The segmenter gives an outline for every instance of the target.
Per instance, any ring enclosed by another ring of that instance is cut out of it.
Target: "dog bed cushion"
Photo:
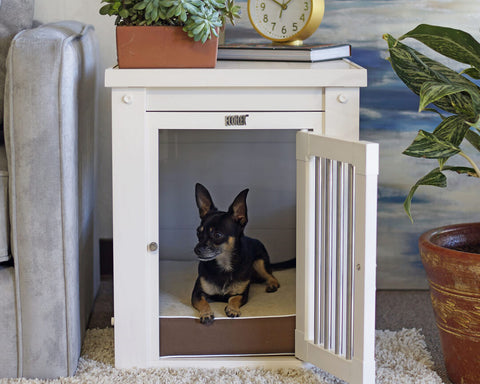
[[[168,261],[160,261],[160,291],[159,302],[160,322],[160,356],[197,355],[244,355],[267,354],[292,354],[294,350],[295,306],[295,268],[273,272],[281,284],[279,290],[272,293],[265,292],[265,284],[251,284],[248,301],[241,309],[241,316],[233,319],[226,316],[224,310],[226,302],[211,302],[211,307],[215,314],[215,322],[210,326],[205,326],[199,322],[198,312],[191,306],[190,300],[197,274],[197,261]]]

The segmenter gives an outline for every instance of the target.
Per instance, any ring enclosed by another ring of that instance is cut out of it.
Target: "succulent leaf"
[[[145,1],[142,1],[142,2],[135,4],[133,7],[134,10],[142,10],[146,8],[147,4]]]
[[[213,35],[218,36],[217,28],[221,27],[227,18],[233,22],[234,18],[238,18],[240,7],[235,5],[233,0],[101,0],[100,3],[107,3],[100,8],[99,13],[105,15],[116,15],[115,25],[164,25],[181,26],[186,33],[196,41],[206,42]]]
[[[99,12],[101,15],[105,15],[109,14],[109,12],[111,8],[110,4],[109,4],[102,6],[99,11]]]
[[[123,9],[119,11],[119,16],[123,18],[127,18],[129,15],[129,14],[128,10],[124,9]]]

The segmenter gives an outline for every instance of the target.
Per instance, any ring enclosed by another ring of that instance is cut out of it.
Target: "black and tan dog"
[[[201,324],[211,324],[214,319],[214,314],[210,308],[209,301],[222,301],[228,303],[224,310],[228,317],[240,317],[240,307],[246,303],[248,299],[249,290],[251,282],[266,282],[266,292],[275,292],[279,287],[279,283],[272,273],[269,257],[264,245],[258,240],[250,238],[244,235],[244,229],[248,221],[246,201],[248,189],[242,190],[234,200],[227,212],[219,211],[214,205],[208,190],[202,184],[196,184],[195,194],[201,220],[201,223],[197,230],[198,243],[194,250],[200,262],[198,268],[198,275],[192,295],[192,305],[199,311]]]

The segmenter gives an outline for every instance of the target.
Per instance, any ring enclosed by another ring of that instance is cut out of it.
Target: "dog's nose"
[[[200,256],[202,254],[202,250],[205,248],[200,245],[202,244],[197,244],[194,249],[195,254],[198,256]]]

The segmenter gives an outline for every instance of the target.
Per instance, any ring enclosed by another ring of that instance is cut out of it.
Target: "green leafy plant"
[[[203,43],[213,35],[218,36],[218,29],[225,25],[227,18],[233,25],[236,19],[240,17],[240,7],[234,3],[234,0],[102,0],[102,3],[107,3],[100,8],[99,13],[103,15],[116,16],[115,25],[148,26],[181,26],[186,33],[196,41],[200,41]]]
[[[431,133],[420,129],[412,144],[402,153],[409,156],[428,159],[436,159],[437,166],[413,185],[404,203],[404,208],[412,221],[411,204],[412,198],[418,187],[425,185],[440,187],[447,187],[447,179],[443,171],[450,171],[469,176],[480,178],[480,168],[475,162],[473,153],[480,153],[480,89],[474,81],[480,79],[480,43],[469,34],[457,29],[422,24],[398,39],[386,33],[383,37],[387,42],[390,55],[389,60],[398,77],[420,98],[419,111],[432,111],[440,114],[441,122]],[[456,61],[466,68],[458,72],[428,57],[399,41],[407,38],[413,38],[446,57]],[[454,156],[460,156],[466,161],[465,166],[447,165],[447,161]],[[469,152],[461,145],[466,141],[470,143]]]

